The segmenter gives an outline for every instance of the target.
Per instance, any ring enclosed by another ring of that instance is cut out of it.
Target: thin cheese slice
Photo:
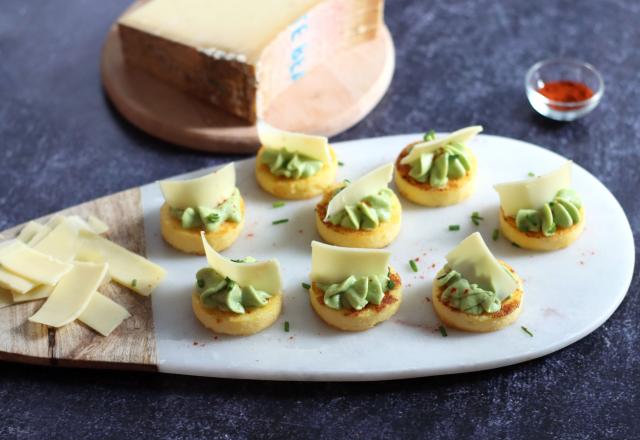
[[[13,302],[12,292],[8,290],[1,288],[0,289],[0,308],[3,308],[11,305],[15,302]]]
[[[340,283],[350,276],[367,276],[378,275],[382,276],[388,274],[391,253],[383,250],[350,248],[329,245],[312,240],[311,246],[312,250],[312,271],[310,277],[312,281],[322,283]]]
[[[503,211],[506,216],[515,216],[520,209],[539,209],[544,205],[553,200],[559,190],[571,187],[571,175],[572,161],[567,161],[559,168],[545,175],[524,180],[513,182],[498,184],[494,186],[500,197],[500,203]]]
[[[183,209],[200,206],[215,207],[230,197],[235,189],[235,171],[234,164],[230,163],[222,168],[202,177],[188,180],[175,181],[171,180],[160,181],[159,184],[164,197],[169,206],[179,209]]]
[[[109,226],[96,216],[90,215],[88,218],[87,222],[88,224],[93,230],[96,234],[101,235],[107,233],[109,230]]]
[[[24,302],[36,300],[45,298],[49,297],[55,286],[40,285],[27,292],[23,294],[12,292],[13,298],[14,303]]]
[[[81,242],[79,254],[84,255],[90,255],[96,258],[96,253],[100,254],[104,260],[109,266],[109,273],[113,280],[122,285],[131,289],[144,296],[148,296],[164,278],[166,274],[164,269],[141,256],[130,251],[123,247],[116,244],[97,234],[80,231]]]
[[[456,131],[444,137],[429,141],[419,143],[414,145],[410,153],[401,160],[401,164],[408,164],[418,159],[424,153],[433,153],[438,149],[446,145],[454,142],[458,143],[465,144],[483,130],[483,126],[471,126]]]
[[[209,266],[221,275],[228,277],[236,282],[242,287],[252,286],[256,289],[264,291],[273,295],[281,293],[282,285],[278,260],[268,260],[251,263],[237,263],[225,258],[216,252],[206,240],[204,232],[201,235],[204,248]]]
[[[489,290],[495,292],[500,300],[503,300],[514,292],[518,286],[515,280],[492,254],[483,240],[479,232],[475,232],[466,238],[454,249],[446,255],[447,262],[450,268],[458,272],[471,283],[476,284],[485,290]]]
[[[271,126],[265,122],[261,121],[258,124],[258,133],[261,145],[271,149],[286,149],[289,151],[301,154],[321,161],[326,164],[331,163],[331,157],[327,138],[322,136],[316,136],[292,132],[284,131]]]
[[[7,270],[1,267],[0,268],[0,287],[6,289],[13,291],[19,294],[24,294],[28,292],[35,287],[34,283]]]
[[[132,315],[122,306],[99,292],[95,292],[91,297],[90,302],[78,318],[83,323],[104,336],[107,336],[126,319]]]
[[[42,225],[42,228],[33,236],[25,243],[29,245],[30,246],[35,246],[51,232],[51,228],[47,225]]]
[[[33,221],[29,221],[23,228],[20,232],[16,239],[25,243],[27,243],[32,239],[46,227],[39,223]]]
[[[63,262],[50,256],[36,250],[19,241],[15,241],[1,249],[0,256],[0,264],[6,269],[37,284],[55,285],[72,267],[70,263]]]
[[[76,253],[78,245],[78,229],[72,220],[63,218],[42,240],[33,247],[36,250],[64,262],[68,262],[72,261]]]
[[[52,327],[61,327],[71,322],[80,316],[89,304],[93,295],[107,274],[108,264],[98,264],[77,262],[69,272],[58,283],[47,300],[35,314],[29,318],[30,321],[40,323]]]
[[[353,205],[358,203],[364,198],[370,195],[375,194],[388,185],[392,178],[394,165],[391,163],[382,166],[370,172],[347,186],[332,198],[328,205],[326,215],[324,220],[327,221],[331,215],[342,210],[348,205]]]

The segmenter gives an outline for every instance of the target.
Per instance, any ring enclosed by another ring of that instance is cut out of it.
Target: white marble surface
[[[434,375],[488,369],[532,359],[560,349],[592,332],[612,314],[627,292],[634,266],[634,243],[628,221],[614,196],[595,178],[579,166],[574,166],[574,187],[582,195],[588,219],[583,236],[568,249],[550,253],[535,253],[514,247],[502,238],[494,242],[490,237],[497,226],[498,198],[491,185],[498,182],[526,178],[528,173],[543,174],[564,162],[562,156],[524,142],[483,134],[470,143],[479,158],[479,180],[476,194],[458,206],[434,209],[422,208],[403,200],[403,231],[389,249],[393,254],[392,263],[404,280],[404,301],[394,318],[365,333],[347,334],[328,328],[312,311],[301,282],[307,282],[310,269],[310,241],[318,238],[313,221],[315,200],[288,202],[285,207],[274,209],[271,205],[275,199],[259,189],[253,175],[254,159],[237,162],[238,185],[247,202],[246,226],[239,240],[223,254],[230,257],[278,258],[284,271],[284,310],[279,320],[268,330],[246,338],[216,336],[202,327],[191,312],[190,295],[196,271],[206,264],[204,257],[187,256],[172,249],[160,239],[158,211],[163,199],[155,183],[142,188],[148,257],[168,269],[168,277],[152,297],[161,372],[218,377],[289,380],[379,380]],[[479,230],[496,256],[509,262],[526,282],[523,313],[515,325],[492,334],[470,334],[448,329],[448,337],[442,337],[429,298],[434,274],[444,263],[444,254],[470,233]],[[419,135],[404,135],[345,142],[333,145],[344,164],[338,178],[355,178],[375,167],[394,160],[401,148]],[[485,219],[478,228],[469,219],[472,212],[478,210]],[[407,261],[418,256],[419,273],[413,273]],[[449,224],[461,224],[460,232],[448,232]],[[289,218],[286,224],[272,225],[273,219]],[[523,324],[535,334],[531,338],[520,328]],[[291,332],[283,331],[283,322],[290,321]]]

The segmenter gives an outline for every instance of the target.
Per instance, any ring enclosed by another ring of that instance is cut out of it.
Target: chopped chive
[[[304,282],[300,285],[302,285],[303,289],[308,290],[311,288],[311,285],[307,283]]]
[[[521,326],[521,329],[531,337],[533,337],[534,336],[532,332],[526,327],[525,326]]]
[[[530,177],[534,177],[536,175],[532,172],[528,172],[528,176]]]
[[[349,184],[352,182],[348,179],[344,179],[344,183]]]
[[[344,162],[340,161],[337,162],[339,166],[344,166]]]
[[[441,325],[439,326],[439,330],[440,332],[442,337],[447,337],[448,335],[446,329],[443,325]]]
[[[197,279],[197,285],[199,288],[203,288],[205,285],[205,281],[202,279]]]
[[[436,134],[434,130],[432,129],[429,130],[429,131],[424,134],[423,139],[424,141],[428,141],[433,140],[436,138]]]
[[[290,220],[288,219],[279,219],[281,220],[276,220],[271,223],[274,225],[276,225],[286,223]]]
[[[289,332],[290,330],[290,325],[289,321],[285,321],[284,324],[284,330],[285,332]]]
[[[409,260],[409,264],[413,272],[418,272],[418,267],[415,261],[413,260]]]
[[[395,287],[395,282],[392,280],[390,278],[387,284],[388,291],[389,290],[393,290]]]
[[[137,284],[137,279],[133,279],[131,282],[131,287],[134,287],[135,288]]]
[[[476,212],[473,212],[471,216],[471,220],[474,224],[474,225],[478,226],[481,220],[483,220],[485,219],[481,216],[480,216],[479,212],[475,211]]]
[[[283,201],[275,201],[277,202],[273,202],[272,205],[273,208],[279,208],[285,206],[285,202]]]
[[[215,213],[210,213],[206,218],[207,221],[211,223],[213,223],[217,222],[220,218],[219,214]]]
[[[492,236],[493,241],[497,241],[499,237],[499,231],[498,229],[494,229]]]
[[[460,225],[455,224],[453,225],[449,225],[448,229],[450,230],[448,231],[456,231],[460,230]]]

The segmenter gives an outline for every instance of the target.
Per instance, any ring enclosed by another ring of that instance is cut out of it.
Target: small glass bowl
[[[604,92],[604,83],[601,75],[592,65],[577,60],[556,58],[539,62],[533,65],[526,74],[525,83],[527,97],[532,107],[540,114],[548,118],[558,121],[572,121],[589,113],[599,104]],[[546,82],[563,81],[573,81],[585,84],[593,91],[594,95],[584,101],[570,102],[555,101],[548,98],[538,91]]]

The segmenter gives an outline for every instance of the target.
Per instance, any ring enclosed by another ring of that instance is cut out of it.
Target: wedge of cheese
[[[55,287],[42,307],[28,320],[52,327],[61,327],[77,319],[83,312],[90,302],[93,295],[107,273],[108,264],[100,264],[76,262],[73,267],[60,281]]]
[[[331,163],[331,156],[327,138],[323,136],[316,136],[286,131],[275,128],[265,122],[261,121],[257,124],[259,138],[261,145],[267,148],[276,150],[285,149],[292,152],[307,156],[314,159],[319,160],[326,164]]]
[[[475,232],[466,238],[454,249],[446,255],[447,262],[450,268],[458,272],[472,284],[476,284],[483,289],[495,292],[499,299],[503,300],[512,294],[518,286],[516,281],[493,255],[483,240],[479,232]]]
[[[158,182],[166,202],[173,208],[182,209],[201,206],[210,207],[216,207],[231,196],[235,188],[235,168],[233,162],[211,173],[198,178],[186,180],[167,180]]]
[[[93,261],[103,261],[108,263],[109,274],[114,281],[144,296],[148,296],[165,277],[166,271],[161,267],[141,256],[132,252],[125,248],[97,234],[85,231],[80,231],[80,255],[91,255]]]
[[[446,136],[429,141],[419,143],[414,145],[410,153],[401,160],[401,164],[408,164],[420,158],[423,153],[432,153],[450,143],[456,143],[465,144],[478,134],[483,131],[483,126],[471,126],[456,131]]]
[[[329,217],[335,213],[340,211],[348,205],[354,205],[360,202],[364,198],[370,195],[378,193],[381,189],[386,188],[392,178],[394,165],[391,163],[380,167],[372,171],[346,186],[346,187],[335,195],[328,204],[326,215],[324,220],[328,221]]]
[[[220,274],[227,277],[236,282],[239,286],[244,287],[252,286],[256,289],[261,290],[273,295],[281,293],[282,289],[282,284],[279,264],[277,260],[268,260],[249,263],[241,263],[232,261],[217,253],[206,240],[204,232],[201,232],[202,240],[206,255],[207,261],[210,267]]]
[[[498,184],[494,186],[500,197],[500,204],[505,215],[514,217],[520,209],[540,209],[544,205],[552,201],[555,197],[558,191],[571,187],[571,175],[572,161],[567,161],[559,168],[547,174],[520,181]]]
[[[322,283],[339,283],[352,275],[357,277],[377,275],[382,276],[388,274],[391,253],[383,250],[371,249],[349,248],[329,245],[316,241],[312,241],[311,245],[312,251],[312,270],[310,277],[312,281]]]
[[[382,22],[383,0],[151,0],[119,19],[119,32],[125,57],[129,64],[140,68],[180,89],[242,118],[254,122],[278,95],[317,64],[329,58],[341,48],[350,47],[375,37]]]

